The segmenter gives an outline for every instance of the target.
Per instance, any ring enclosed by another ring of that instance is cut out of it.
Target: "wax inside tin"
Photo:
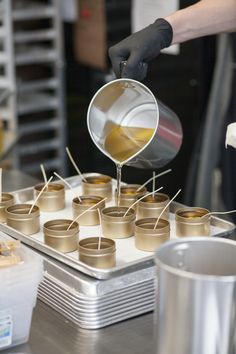
[[[135,195],[141,192],[139,190],[137,193],[137,189],[127,188],[121,188],[121,192],[122,194],[131,195]]]
[[[109,178],[101,177],[95,177],[91,178],[87,178],[87,183],[94,184],[105,184],[111,181],[110,180]]]
[[[75,203],[86,206],[89,206],[94,205],[99,202],[99,200],[85,199],[81,199],[81,201],[77,198],[75,201]]]
[[[61,190],[63,187],[64,186],[57,184],[59,185],[51,184],[47,184],[49,185],[45,188],[44,192],[53,192]],[[35,188],[38,189],[39,191],[42,190],[44,188],[44,184],[41,185]]]
[[[138,227],[149,230],[154,230],[154,229],[155,223],[142,223],[144,224],[139,224]],[[156,227],[155,228],[156,229],[162,229],[162,228],[167,226],[166,223],[164,223],[160,221],[159,221]]]
[[[155,196],[150,195],[142,199],[142,202],[153,203],[158,203],[166,201],[168,199],[164,196],[160,195],[153,195]]]
[[[200,218],[207,214],[206,212],[196,211],[185,211],[187,212],[183,212],[178,215],[184,218],[191,219]]]

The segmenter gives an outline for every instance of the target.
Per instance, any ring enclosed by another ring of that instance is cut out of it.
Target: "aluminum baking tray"
[[[60,211],[51,213],[41,212],[40,220],[41,228],[40,232],[31,236],[28,236],[4,224],[0,224],[0,230],[41,252],[83,273],[98,279],[106,279],[142,269],[152,267],[154,264],[153,252],[146,252],[136,249],[134,242],[134,237],[123,239],[116,239],[116,253],[117,263],[115,267],[108,269],[96,269],[78,260],[78,251],[64,254],[44,244],[42,228],[44,222],[59,218],[72,218],[72,210],[71,203],[73,198],[77,195],[81,195],[81,176],[75,176],[66,179],[73,189],[66,190],[66,208]],[[211,235],[225,237],[233,232],[235,228],[235,224],[212,215],[211,220]],[[33,198],[33,186],[31,187],[14,192],[17,202],[21,203],[26,202],[32,202]],[[100,234],[100,226],[86,227],[80,226],[80,240],[86,237],[97,236]],[[176,238],[175,229],[174,212],[183,205],[173,201],[170,206],[170,214],[171,238]],[[95,173],[90,173],[83,175],[86,177],[96,175]],[[117,182],[113,181],[113,188],[114,190]],[[114,205],[114,200],[106,205]]]
[[[90,329],[95,329],[110,325],[132,317],[153,311],[155,302],[155,266],[140,270],[103,280],[94,279],[48,257],[44,257],[44,278],[39,287],[38,298],[76,324],[83,328]]]

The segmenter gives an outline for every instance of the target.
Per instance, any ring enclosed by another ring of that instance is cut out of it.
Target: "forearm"
[[[222,32],[232,32],[236,30],[236,0],[202,0],[197,3],[184,9],[178,11],[164,18],[171,24],[173,31],[173,37],[172,44],[177,43],[181,43],[195,38]]]

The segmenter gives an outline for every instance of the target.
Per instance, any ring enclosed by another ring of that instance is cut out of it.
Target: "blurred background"
[[[108,48],[130,34],[132,30],[132,14],[135,1],[129,0],[36,0],[0,0],[0,149],[1,155],[0,166],[6,170],[16,169],[36,178],[42,179],[40,164],[44,165],[48,176],[55,170],[64,177],[77,174],[64,151],[67,145],[81,172],[97,172],[116,177],[115,165],[97,149],[91,140],[87,129],[86,116],[90,100],[100,87],[114,78],[107,52]],[[165,192],[171,196],[181,187],[182,192],[178,200],[189,205],[204,206],[214,210],[235,208],[234,196],[236,163],[233,148],[225,149],[225,135],[227,124],[235,120],[235,34],[205,37],[181,44],[177,55],[163,54],[150,64],[148,77],[144,82],[156,96],[174,111],[180,118],[183,128],[183,145],[176,158],[156,174],[170,167],[173,171],[162,178],[156,183],[164,186]],[[122,180],[129,183],[143,183],[152,176],[153,171],[123,167]],[[181,0],[176,3],[181,8],[191,5],[196,1]]]

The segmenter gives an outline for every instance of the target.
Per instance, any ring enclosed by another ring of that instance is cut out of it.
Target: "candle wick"
[[[30,214],[32,211],[39,198],[43,192],[48,186],[48,185],[51,181],[53,177],[52,175],[49,180],[47,182],[43,187],[35,200],[30,209],[28,214]]]
[[[86,178],[85,178],[79,169],[72,156],[70,152],[68,147],[66,147],[66,151],[69,158],[78,174],[80,175],[83,181],[87,182]]]
[[[70,187],[71,191],[73,189],[71,185],[63,178],[58,174],[59,173],[54,172],[54,175],[60,179],[64,184],[68,186],[69,189]],[[80,202],[82,202],[81,198],[78,196],[77,196]]]
[[[137,193],[139,191],[150,182],[154,179],[155,179],[164,175],[172,171],[172,169],[167,169],[169,170],[166,170],[154,176],[149,179],[137,189]]]
[[[174,196],[167,204],[163,209],[160,214],[159,217],[158,217],[154,227],[155,230],[157,226],[160,219],[164,212],[168,207],[172,201],[176,198],[176,196],[180,193],[181,189],[178,190],[178,191]]]
[[[223,215],[226,214],[235,213],[236,211],[236,210],[232,210],[228,211],[224,211],[226,212],[221,211],[223,212],[217,211],[209,212],[201,216],[201,218],[203,218],[210,215],[215,215],[219,214]]]
[[[76,221],[83,215],[87,212],[95,207],[99,204],[107,199],[107,198],[108,197],[104,198],[97,203],[93,205],[84,211],[75,218],[68,227],[67,230],[68,231],[71,227],[75,221]]]
[[[47,184],[47,178],[45,170],[43,164],[40,164],[40,167],[43,175],[44,183]]]

